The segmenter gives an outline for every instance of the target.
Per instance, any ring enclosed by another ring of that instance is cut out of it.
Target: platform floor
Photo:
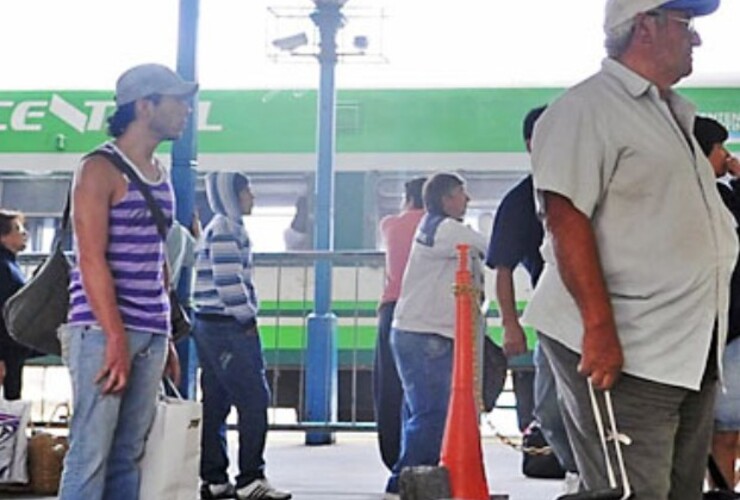
[[[275,485],[293,491],[295,500],[380,500],[388,474],[378,455],[375,433],[338,434],[336,444],[332,446],[310,447],[303,446],[301,434],[282,434],[271,435],[268,456],[268,476]],[[537,480],[525,478],[520,472],[521,454],[491,436],[483,439],[484,457],[490,493],[495,494],[507,493],[510,500],[548,500],[556,498],[561,492],[562,482],[555,480]]]
[[[300,432],[270,432],[266,454],[268,479],[279,488],[293,491],[293,500],[381,500],[387,473],[379,458],[375,434],[369,432],[337,433],[335,445],[307,447],[304,443],[304,434]],[[484,456],[489,488],[492,494],[508,494],[510,500],[552,500],[561,493],[561,481],[527,479],[519,472],[521,454],[492,437],[484,437]],[[50,500],[54,497],[40,497],[29,495],[15,495],[0,493],[1,498]],[[233,456],[236,433],[229,432],[230,447]],[[197,492],[193,492],[193,500],[197,500]]]

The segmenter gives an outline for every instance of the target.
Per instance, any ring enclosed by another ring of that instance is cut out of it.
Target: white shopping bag
[[[202,406],[199,402],[182,399],[178,393],[177,397],[161,397],[157,404],[156,416],[145,446],[145,452],[140,464],[141,472],[140,500],[192,500],[197,497],[199,477],[200,445],[202,422]]]
[[[10,401],[0,398],[0,483],[28,483],[27,460],[27,441],[26,430],[30,416],[31,402],[18,400]]]

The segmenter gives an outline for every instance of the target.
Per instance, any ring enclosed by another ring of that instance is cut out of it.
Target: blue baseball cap
[[[608,33],[619,26],[634,18],[637,14],[660,8],[665,9],[686,11],[693,17],[703,16],[713,13],[719,6],[720,0],[673,0],[669,1],[661,0],[607,0],[604,25],[604,30]]]

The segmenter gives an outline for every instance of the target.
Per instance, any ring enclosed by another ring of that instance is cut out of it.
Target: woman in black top
[[[15,211],[0,209],[0,308],[19,289],[24,285],[25,277],[16,260],[17,254],[26,248],[28,238],[24,225],[24,217],[22,213]],[[15,400],[20,398],[21,392],[23,366],[31,351],[27,348],[17,343],[9,335],[4,320],[0,317],[0,383],[3,389],[3,397],[8,400]]]

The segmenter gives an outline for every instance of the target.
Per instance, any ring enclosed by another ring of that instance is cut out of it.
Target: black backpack
[[[522,473],[526,476],[532,478],[557,479],[563,479],[565,476],[565,471],[562,467],[558,459],[547,442],[538,423],[534,420],[524,431],[522,443],[523,452]]]

